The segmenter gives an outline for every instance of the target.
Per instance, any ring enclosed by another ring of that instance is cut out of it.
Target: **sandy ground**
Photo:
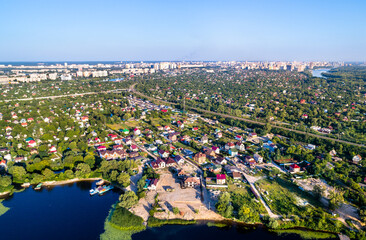
[[[91,178],[83,179],[75,178],[73,179],[66,180],[60,181],[47,181],[42,183],[42,186],[52,186],[63,185],[77,182],[82,181],[94,181],[102,179],[100,178]]]
[[[351,219],[353,221],[354,225],[360,229],[362,226],[362,224],[359,219],[360,217],[356,208],[348,204],[343,204],[333,212],[339,215],[339,217],[338,219],[347,225],[348,224],[344,221],[347,219]]]
[[[201,199],[201,192],[200,187],[182,189],[180,186],[179,180],[174,178],[170,172],[164,171],[161,175],[156,191],[150,191],[144,199],[140,199],[139,204],[131,209],[133,213],[141,217],[146,221],[149,216],[149,211],[154,203],[154,197],[158,192],[158,201],[163,211],[161,212],[156,212],[154,216],[161,219],[172,219],[177,218],[190,220],[194,219],[199,220],[222,220],[223,218],[212,210],[209,210],[205,203]],[[173,212],[173,207],[179,208],[180,214],[175,215]],[[173,188],[174,192],[166,192],[167,188]]]

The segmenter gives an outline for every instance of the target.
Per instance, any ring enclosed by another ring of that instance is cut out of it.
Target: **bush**
[[[168,220],[164,219],[160,219],[153,217],[149,217],[148,222],[148,226],[151,227],[159,227],[163,225],[173,224],[174,225],[184,225],[195,224],[196,222],[195,220],[191,220],[177,219],[170,219]]]
[[[145,229],[145,227],[143,224],[143,219],[140,217],[133,214],[126,209],[117,205],[112,213],[110,220],[110,223],[112,226],[121,230],[136,230],[136,231]]]
[[[174,214],[178,214],[179,213],[179,209],[177,207],[173,207],[173,212]]]

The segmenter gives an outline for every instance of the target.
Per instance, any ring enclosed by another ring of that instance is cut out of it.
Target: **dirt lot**
[[[156,212],[155,217],[163,219],[171,219],[178,218],[185,219],[208,220],[206,219],[219,220],[223,219],[222,217],[211,210],[201,201],[201,192],[200,187],[182,189],[178,179],[174,178],[172,174],[168,171],[162,171],[157,187],[157,190],[148,192],[145,199],[140,199],[139,204],[130,210],[135,214],[141,217],[146,221],[149,216],[149,212],[152,207],[156,193],[159,193],[158,197],[159,203],[162,208],[163,212]],[[173,207],[177,207],[181,213],[176,215],[173,212]],[[171,192],[165,190],[173,188],[175,190]]]
[[[319,185],[323,187],[324,187],[325,191],[325,197],[327,197],[330,192],[335,190],[335,189],[327,184],[326,183],[326,182],[319,179],[311,178],[307,179],[299,180],[296,180],[297,184],[303,188],[304,190],[308,191],[312,191],[314,187],[314,186]]]
[[[171,219],[173,218],[194,219],[221,219],[221,217],[214,212],[208,209],[201,200],[201,192],[200,187],[183,189],[180,187],[179,180],[175,179],[171,173],[165,173],[167,174],[161,175],[161,179],[157,191],[159,194],[159,202],[165,212],[159,212],[154,215],[158,218]],[[175,215],[172,211],[173,207],[176,207],[180,210],[181,214]],[[169,188],[174,188],[174,192],[168,192],[164,189]],[[198,215],[196,212],[198,209]]]

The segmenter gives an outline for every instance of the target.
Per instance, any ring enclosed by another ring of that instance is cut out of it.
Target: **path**
[[[281,217],[282,216],[273,213],[267,204],[262,197],[260,193],[257,189],[254,184],[254,182],[258,180],[258,178],[248,175],[243,172],[242,173],[248,182],[250,184],[251,188],[259,198],[260,201],[265,208],[267,212],[271,219],[272,218],[276,218],[276,219]]]

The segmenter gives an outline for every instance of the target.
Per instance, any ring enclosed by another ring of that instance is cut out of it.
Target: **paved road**
[[[320,135],[301,131],[276,125],[270,124],[271,127],[297,133],[314,137],[333,141],[343,143],[360,147],[366,147],[364,144],[359,144],[343,140],[336,139],[325,136]],[[214,112],[202,109],[186,106],[186,108],[200,112],[207,113],[228,118],[239,120],[255,124],[261,125],[265,125],[266,123],[245,118],[233,116],[225,114]],[[137,84],[133,84],[129,89],[131,91],[135,93],[148,99],[153,99],[151,100],[159,101],[166,104],[172,105],[176,105],[176,103],[171,102],[154,98],[149,96],[147,96],[135,90],[134,87]]]
[[[72,94],[59,95],[53,96],[37,97],[33,98],[29,98],[15,99],[3,100],[4,102],[17,101],[26,101],[35,100],[48,99],[52,99],[66,97],[73,97],[87,95],[92,95],[104,93],[108,93],[124,91],[128,91],[130,89],[113,89],[115,90],[111,90],[96,92],[91,92]]]

